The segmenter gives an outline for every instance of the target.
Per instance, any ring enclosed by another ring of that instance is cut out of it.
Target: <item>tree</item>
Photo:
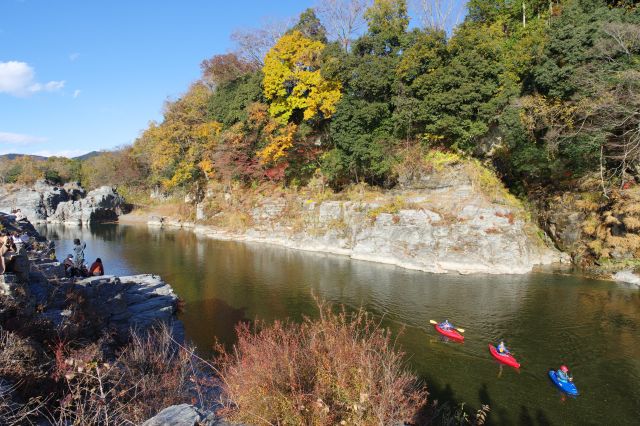
[[[451,30],[459,24],[462,14],[464,11],[459,2],[455,0],[419,0],[420,12],[423,28],[444,31]]]
[[[374,0],[373,5],[367,9],[364,15],[368,25],[368,30],[371,35],[378,35],[387,41],[392,43],[400,38],[406,32],[409,22],[408,10],[406,0]]]
[[[317,9],[318,13],[324,22],[329,32],[329,39],[337,41],[347,53],[352,39],[365,24],[364,15],[365,10],[369,7],[370,0],[320,0]]]
[[[148,167],[151,173],[150,180],[151,185],[161,185],[168,190],[180,187],[189,187],[208,177],[204,169],[208,169],[207,165],[202,163],[203,158],[215,145],[222,128],[221,123],[208,120],[208,103],[211,93],[209,89],[201,82],[197,82],[192,85],[187,93],[179,99],[173,102],[168,102],[165,107],[163,122],[159,124],[151,123],[149,127],[134,144],[134,153],[146,154],[148,158]]]
[[[283,21],[273,21],[265,24],[259,29],[237,30],[232,33],[231,38],[235,43],[238,57],[247,62],[251,63],[258,68],[264,67],[264,59],[266,54],[287,31],[290,23]]]
[[[221,83],[210,97],[208,101],[208,119],[222,123],[225,127],[229,127],[237,123],[247,120],[247,107],[256,102],[265,102],[262,90],[262,81],[264,77],[261,71],[257,71],[249,74],[245,74],[232,80]]]
[[[322,42],[309,39],[305,37],[298,31],[293,31],[284,35],[268,53],[265,59],[263,87],[265,98],[271,102],[269,110],[271,114],[279,122],[284,124],[292,120],[299,123],[303,120],[317,119],[322,120],[330,117],[335,111],[335,106],[341,96],[341,86],[339,82],[322,77],[320,70],[320,57],[325,46]]]
[[[297,23],[289,32],[298,31],[305,37],[309,39],[326,43],[327,39],[326,30],[316,15],[315,11],[312,8],[307,9],[301,14]]]
[[[201,67],[204,81],[210,84],[214,87],[218,87],[222,84],[227,83],[249,73],[259,70],[255,63],[249,62],[239,57],[234,53],[216,55],[209,59],[205,60],[201,63]]]

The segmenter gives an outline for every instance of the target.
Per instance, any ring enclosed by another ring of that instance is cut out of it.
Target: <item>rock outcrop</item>
[[[66,184],[62,186],[55,186],[39,180],[32,188],[18,187],[19,188],[0,187],[0,211],[11,212],[19,211],[30,221],[34,223],[60,223],[78,225],[82,225],[96,222],[117,220],[118,216],[126,210],[125,200],[112,187],[106,186],[101,187],[87,193],[76,184]]]
[[[60,269],[53,263],[36,264],[32,273],[30,286],[34,305],[43,307],[42,316],[53,323],[59,330],[72,325],[69,319],[75,303],[79,302],[83,311],[90,313],[93,323],[105,330],[110,330],[118,336],[125,338],[131,329],[145,329],[159,322],[170,324],[174,322],[178,300],[170,285],[157,276],[148,274],[118,277],[114,276],[101,276],[72,281],[59,276]],[[176,328],[178,339],[182,338],[181,326]],[[59,277],[55,285],[50,285],[53,275]]]
[[[155,226],[176,226],[193,228],[195,232],[214,238],[264,242],[302,250],[336,253],[358,259],[392,264],[407,268],[437,273],[453,272],[460,273],[518,274],[529,272],[536,266],[570,261],[568,257],[545,243],[544,235],[530,219],[523,207],[500,186],[481,188],[487,183],[475,179],[461,165],[436,174],[413,176],[402,181],[403,189],[398,191],[376,191],[350,196],[350,200],[315,201],[312,197],[296,194],[263,194],[247,205],[245,194],[210,194],[199,207],[204,220],[195,223],[166,218],[152,217],[149,224]],[[207,212],[209,206],[216,206],[218,212]]]
[[[178,302],[178,298],[171,287],[158,276],[147,274],[120,277],[112,276],[99,276],[82,279],[73,279],[65,277],[63,266],[52,255],[51,244],[39,235],[28,221],[15,221],[14,216],[0,213],[0,224],[6,229],[22,233],[27,232],[32,238],[30,250],[17,256],[20,261],[13,264],[6,274],[0,275],[0,296],[5,297],[8,305],[19,306],[23,315],[30,315],[51,323],[62,335],[68,328],[78,328],[82,322],[78,318],[87,316],[84,326],[89,328],[89,323],[98,335],[109,329],[117,337],[126,338],[131,329],[145,329],[159,322],[172,324],[175,337],[180,341],[184,335],[181,324],[175,318]]]

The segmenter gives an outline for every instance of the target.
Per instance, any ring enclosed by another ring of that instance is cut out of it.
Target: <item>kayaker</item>
[[[445,320],[445,321],[439,324],[439,327],[444,330],[450,330],[454,329],[453,325],[447,320]]]
[[[510,353],[503,341],[501,341],[499,345],[497,347],[498,352],[502,355],[506,355]]]
[[[559,380],[572,382],[574,378],[570,375],[568,367],[565,365],[561,365],[557,372],[557,375],[559,379]]]

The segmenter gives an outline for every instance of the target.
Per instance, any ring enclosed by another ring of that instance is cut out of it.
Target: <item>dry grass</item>
[[[232,420],[252,424],[309,425],[326,425],[347,424],[368,425],[393,424],[412,421],[426,401],[427,392],[420,387],[415,376],[404,370],[403,354],[397,350],[388,330],[382,329],[363,311],[350,315],[343,311],[335,315],[328,305],[319,304],[320,318],[316,320],[306,319],[300,324],[277,322],[270,326],[259,324],[254,330],[245,324],[237,327],[238,341],[232,352],[223,354],[219,359],[220,373],[227,401],[224,413]]]
[[[28,398],[26,403],[17,403],[15,397],[19,388],[28,385],[45,376],[39,356],[37,355],[31,342],[1,328],[0,329],[0,424],[4,425],[33,424],[44,410],[44,400],[40,398]]]
[[[54,377],[64,384],[64,391],[58,408],[51,416],[52,423],[59,425],[78,425],[93,424],[108,425],[139,424],[170,405],[196,402],[198,393],[197,369],[193,349],[176,345],[167,326],[161,325],[145,334],[133,333],[132,340],[113,362],[106,362],[100,347],[100,342],[76,349],[68,349],[68,344],[60,344],[56,349]]]
[[[38,422],[45,410],[44,403],[41,398],[30,398],[26,404],[18,403],[14,400],[14,393],[16,386],[11,386],[0,380],[0,425],[26,425],[39,424]]]

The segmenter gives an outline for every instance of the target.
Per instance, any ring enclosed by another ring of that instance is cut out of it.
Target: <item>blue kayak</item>
[[[557,386],[560,390],[569,395],[576,396],[579,394],[577,388],[574,383],[566,380],[561,380],[558,376],[556,370],[550,370],[548,374],[553,383]]]

